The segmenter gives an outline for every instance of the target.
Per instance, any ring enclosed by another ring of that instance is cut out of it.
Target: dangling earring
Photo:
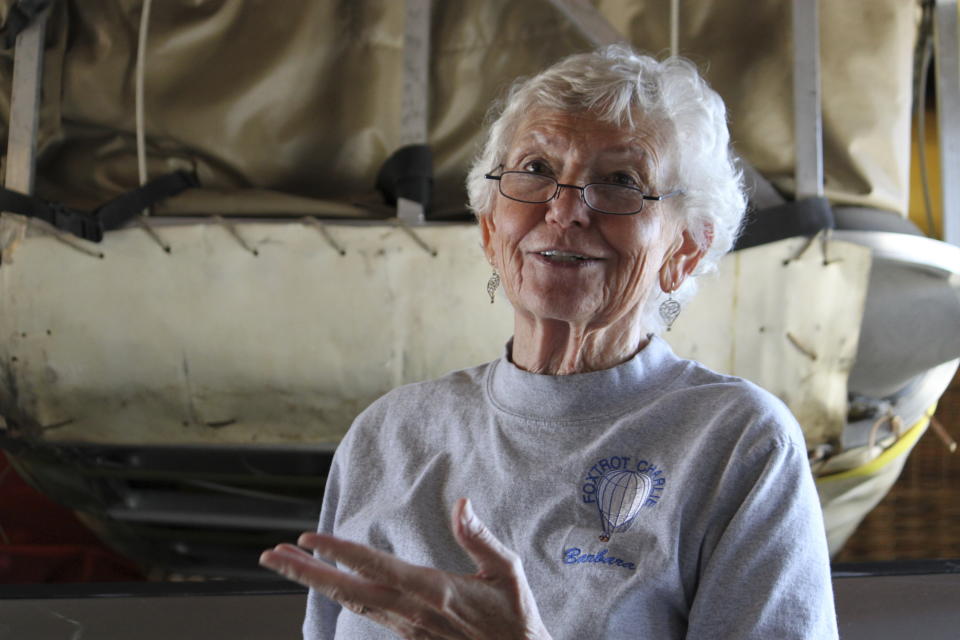
[[[674,322],[678,316],[681,310],[681,306],[679,302],[672,298],[672,289],[668,293],[668,299],[659,305],[659,313],[664,322],[665,322],[667,331],[670,331]]]
[[[491,276],[488,281],[486,289],[489,296],[491,304],[493,304],[495,300],[495,293],[498,288],[500,284],[500,277],[497,271],[494,269]]]

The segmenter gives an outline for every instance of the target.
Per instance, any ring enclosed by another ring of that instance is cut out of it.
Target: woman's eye
[[[547,164],[542,161],[538,160],[533,160],[526,163],[522,166],[523,170],[533,173],[544,174],[549,174],[549,168]]]
[[[607,181],[612,184],[634,187],[638,187],[638,183],[631,175],[624,173],[615,173],[610,176]]]

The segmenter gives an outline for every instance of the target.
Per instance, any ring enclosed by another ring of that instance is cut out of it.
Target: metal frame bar
[[[819,38],[819,20],[817,0],[793,0],[794,71],[793,78],[796,170],[795,168],[796,198],[823,197],[823,165]]]
[[[238,478],[252,479],[260,486],[284,484],[288,485],[321,486],[329,469],[337,443],[317,443],[308,447],[288,445],[259,444],[255,447],[244,445],[132,445],[96,444],[74,441],[34,441],[21,437],[4,436],[0,431],[0,448],[32,464],[68,465],[84,476],[141,479],[170,477],[182,482],[200,482],[204,480],[224,482],[234,481]]]
[[[15,46],[4,187],[27,195],[32,194],[35,176],[38,122],[41,94],[43,53],[47,19],[49,12],[49,8],[37,16],[31,24],[18,34]],[[10,262],[12,250],[25,236],[29,219],[0,212],[0,262]]]
[[[670,55],[674,57],[679,56],[679,8],[680,0],[671,0],[670,5]]]
[[[431,0],[406,0],[405,35],[403,55],[403,73],[400,136],[400,145],[423,144],[427,141],[428,131],[428,106]]]
[[[36,159],[37,134],[41,93],[43,52],[47,19],[49,14],[49,9],[42,13],[18,35],[15,48],[6,164],[5,187],[26,194],[31,194],[34,186]]]
[[[106,514],[119,521],[128,522],[227,528],[301,531],[313,529],[316,525],[320,510],[320,496],[312,503],[302,502],[295,505],[287,502],[251,499],[234,496],[207,494],[192,495],[188,493],[168,490],[138,489],[123,492],[122,499],[105,510]]]
[[[430,48],[431,0],[406,0],[405,15],[405,34],[403,56],[403,73],[400,136],[400,146],[427,144],[429,117],[429,64]],[[424,204],[404,198],[398,198],[397,207],[397,217],[403,223],[410,225],[422,224],[425,219]]]
[[[934,19],[934,35],[937,100],[937,114],[941,171],[942,219],[943,240],[960,247],[960,48],[958,42],[958,0],[936,0]]]

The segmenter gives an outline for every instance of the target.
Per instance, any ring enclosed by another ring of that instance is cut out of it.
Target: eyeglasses
[[[659,201],[682,194],[681,189],[660,195],[644,195],[640,189],[631,186],[606,183],[592,183],[582,186],[560,183],[550,176],[524,171],[504,171],[499,175],[485,174],[486,179],[499,181],[499,191],[503,196],[516,201],[534,204],[541,204],[551,201],[559,196],[561,188],[579,189],[582,200],[589,208],[601,213],[616,215],[633,215],[641,212],[645,201]]]

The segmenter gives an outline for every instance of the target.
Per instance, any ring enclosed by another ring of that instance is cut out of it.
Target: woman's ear
[[[496,230],[495,223],[493,219],[492,213],[479,215],[478,219],[481,235],[481,245],[488,262],[493,265],[493,259],[492,238]]]
[[[660,282],[663,292],[671,292],[679,288],[683,282],[696,268],[712,241],[713,236],[712,227],[707,226],[705,236],[706,244],[702,247],[687,229],[683,230],[679,241],[674,249],[666,258],[660,270]]]

